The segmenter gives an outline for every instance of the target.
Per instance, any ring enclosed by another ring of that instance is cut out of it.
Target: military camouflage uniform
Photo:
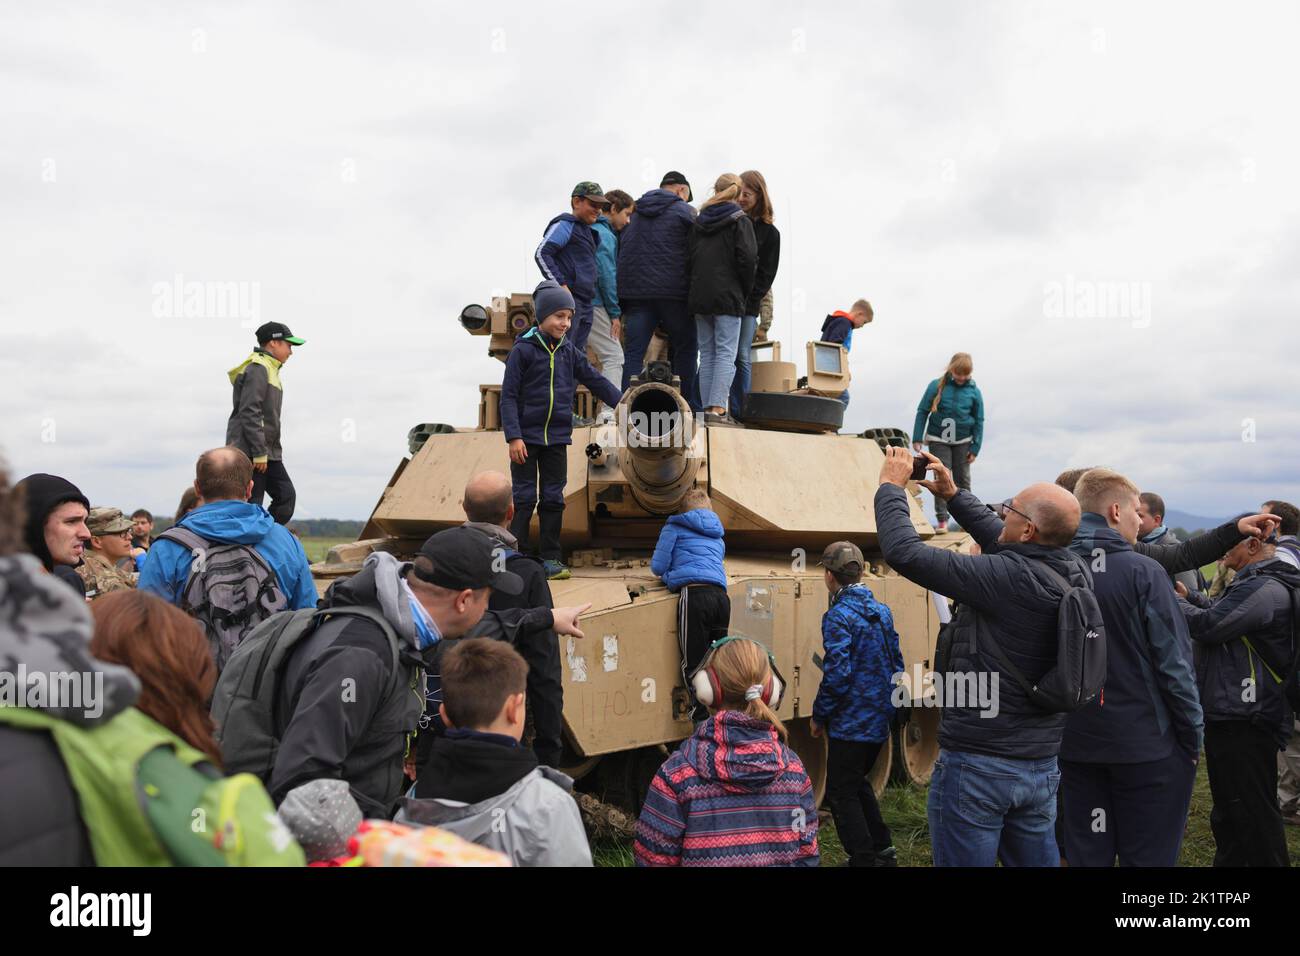
[[[76,570],[86,584],[86,598],[92,600],[97,596],[114,591],[137,587],[138,572],[128,572],[119,568],[100,553],[92,550],[87,550],[82,564]]]

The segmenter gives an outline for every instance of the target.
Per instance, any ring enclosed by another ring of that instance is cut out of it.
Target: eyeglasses
[[[1019,515],[1032,524],[1034,520],[1028,515],[1012,506],[1013,499],[1010,497],[997,506],[996,511],[999,517],[1005,520],[1008,512],[1013,512]]]

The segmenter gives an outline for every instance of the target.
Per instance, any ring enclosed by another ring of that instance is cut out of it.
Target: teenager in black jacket
[[[744,400],[751,387],[751,351],[763,299],[771,289],[778,269],[780,250],[780,233],[773,224],[773,211],[765,179],[759,171],[751,170],[741,173],[742,189],[738,203],[752,222],[757,246],[757,265],[752,286],[745,303],[736,356],[736,371],[730,392],[730,414],[737,419],[742,416]]]
[[[735,358],[747,299],[753,286],[757,264],[757,246],[753,225],[738,203],[742,187],[740,177],[724,173],[716,182],[713,196],[705,202],[690,238],[690,285],[688,308],[695,317],[699,355],[698,390],[706,422],[735,424],[727,413],[728,396],[735,373]]]

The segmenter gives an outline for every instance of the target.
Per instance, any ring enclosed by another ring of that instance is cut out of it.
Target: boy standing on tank
[[[700,488],[692,488],[683,498],[680,513],[669,517],[659,536],[651,562],[651,571],[661,577],[670,590],[680,592],[677,625],[683,681],[689,691],[692,676],[703,660],[712,642],[726,635],[730,618],[730,603],[726,587],[724,529],[706,492]],[[707,716],[707,711],[693,700],[693,718],[702,722]]]
[[[871,785],[866,777],[883,747],[889,746],[894,676],[905,669],[890,609],[877,601],[860,577],[866,564],[861,551],[849,541],[837,541],[826,547],[821,560],[831,605],[821,621],[824,650],[823,675],[813,709],[811,733],[828,737],[827,792],[838,834],[852,866],[896,866],[896,852]]]
[[[533,294],[535,325],[519,337],[508,356],[502,387],[500,410],[502,426],[509,448],[515,515],[510,528],[523,552],[528,546],[530,520],[536,507],[539,517],[542,556],[548,579],[567,579],[571,574],[561,561],[560,541],[569,448],[572,440],[572,413],[576,384],[580,382],[609,407],[616,407],[622,397],[618,388],[598,373],[566,336],[574,319],[575,305],[573,294],[552,280],[540,282]]]

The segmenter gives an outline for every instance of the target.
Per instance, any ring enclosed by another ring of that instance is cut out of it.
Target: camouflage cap
[[[575,198],[580,197],[586,198],[593,202],[600,204],[605,204],[609,202],[605,196],[599,184],[589,181],[584,181],[577,184],[574,188],[571,196]]]
[[[88,529],[93,536],[99,536],[115,534],[131,530],[132,526],[131,520],[123,515],[121,509],[108,507],[91,508],[86,521]]]
[[[859,572],[865,570],[866,564],[861,550],[851,542],[845,541],[838,541],[826,546],[819,564],[833,572],[843,572],[849,570],[851,565],[856,564]]]

